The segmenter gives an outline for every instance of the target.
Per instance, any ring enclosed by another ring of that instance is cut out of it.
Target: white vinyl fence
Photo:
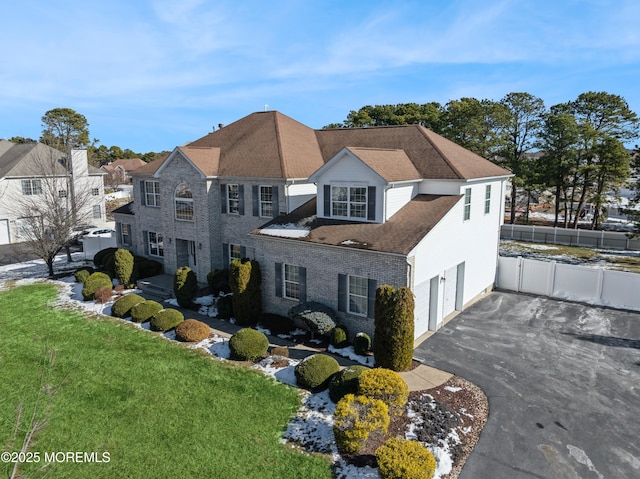
[[[593,247],[630,250],[640,250],[640,238],[629,238],[625,233],[609,231],[598,231],[538,226],[505,224],[501,226],[501,239],[507,239],[543,243],[547,243],[577,246]]]
[[[519,292],[523,292],[582,302],[619,308],[640,311],[640,274],[601,269],[543,261],[527,259],[520,257],[499,257],[496,284],[498,288]]]
[[[116,247],[117,245],[115,234],[114,232],[110,237],[88,237],[83,238],[83,252],[85,260],[92,260],[96,253],[101,250],[110,247]]]

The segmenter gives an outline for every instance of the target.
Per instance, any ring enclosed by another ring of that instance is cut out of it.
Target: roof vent
[[[219,129],[221,129],[225,126],[224,125],[223,123],[219,123],[218,126]]]

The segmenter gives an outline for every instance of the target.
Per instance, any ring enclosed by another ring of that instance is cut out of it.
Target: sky
[[[464,97],[499,100],[509,92],[528,92],[544,100],[546,107],[571,100],[587,91],[604,91],[622,96],[636,113],[640,113],[640,3],[636,0],[422,0],[339,0],[135,0],[23,0],[3,6],[0,38],[3,60],[0,70],[0,139],[20,136],[38,139],[42,132],[41,117],[52,108],[70,108],[87,117],[91,138],[108,147],[115,145],[140,153],[170,150],[206,135],[220,124],[228,124],[256,111],[276,110],[313,128],[344,121],[350,111],[369,105],[438,102],[442,104]]]

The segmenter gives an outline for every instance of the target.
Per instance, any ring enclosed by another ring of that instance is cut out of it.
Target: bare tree
[[[23,242],[23,248],[39,257],[47,264],[49,276],[54,276],[53,264],[57,254],[69,243],[73,226],[80,223],[86,223],[91,211],[91,188],[88,180],[83,184],[74,180],[76,175],[69,174],[72,170],[69,157],[58,151],[38,143],[23,161],[24,175],[20,185],[16,184],[12,192],[13,213],[18,219],[17,234]]]

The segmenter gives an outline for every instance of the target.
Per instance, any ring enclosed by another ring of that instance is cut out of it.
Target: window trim
[[[226,213],[234,215],[240,215],[240,185],[236,183],[232,184],[226,184],[226,196],[227,208]],[[237,198],[232,198],[231,196],[232,188],[236,188]],[[235,202],[235,205],[232,209],[232,202]]]
[[[258,185],[258,216],[266,218],[271,218],[274,216],[273,211],[274,211],[273,196],[273,185]],[[267,189],[268,187],[269,192],[270,200],[263,200],[263,188]],[[266,205],[270,206],[271,211],[265,214],[264,208]]]
[[[485,190],[485,198],[484,213],[485,215],[490,214],[491,204],[491,185],[486,185]]]
[[[193,193],[190,187],[185,183],[181,183],[177,185],[174,191],[174,218],[178,221],[183,221],[194,222],[195,220]],[[190,218],[184,217],[179,217],[179,210],[178,205],[179,203],[185,206],[187,212],[190,211]],[[192,196],[190,197],[177,196],[178,191],[187,191]]]
[[[233,260],[241,260],[242,258],[242,246],[239,244],[235,244],[229,243],[228,246],[228,250],[229,266]],[[234,255],[234,251],[237,247],[237,256]]]
[[[331,184],[329,192],[330,194],[330,207],[331,217],[349,219],[368,220],[369,216],[369,189],[367,185],[347,184]],[[346,188],[346,199],[338,201],[334,200],[334,189],[338,188]],[[359,189],[364,190],[364,201],[353,201],[352,196],[352,189]],[[336,203],[344,204],[346,209],[346,215],[336,214],[334,208]],[[364,207],[363,215],[356,215],[352,214],[352,206],[355,206]]]
[[[286,299],[298,301],[300,300],[300,266],[284,263],[282,265],[282,297]],[[290,279],[288,277],[288,270],[295,270],[296,280]],[[291,295],[287,294],[289,290],[286,286],[291,286],[295,285],[294,289],[297,295]]]
[[[147,243],[148,251],[150,256],[160,257],[164,257],[163,234],[158,232],[153,231],[149,231],[147,234]],[[154,235],[156,241],[152,241],[152,235]],[[154,254],[154,248],[157,251]]]
[[[124,245],[131,245],[130,241],[131,237],[131,231],[130,224],[125,223],[121,223],[120,225],[120,229],[121,243]]]
[[[160,207],[160,182],[155,180],[144,180],[145,202],[145,206],[154,207]],[[153,185],[152,189],[148,188],[149,185]],[[153,201],[150,200],[153,199]]]
[[[369,287],[369,279],[365,277],[353,275],[347,275],[347,292],[347,305],[346,312],[350,314],[362,317],[368,317],[368,309],[369,293],[368,289]],[[358,293],[352,292],[352,279],[356,279],[364,281],[365,289],[364,295]],[[351,308],[351,300],[352,296],[360,299],[361,301],[364,300],[364,311],[353,311]]]
[[[43,195],[42,184],[41,179],[25,179],[21,180],[22,195],[26,196]]]
[[[101,205],[97,204],[92,206],[92,215],[93,219],[102,219],[102,212]]]
[[[471,212],[471,188],[465,188],[464,199],[464,211],[463,220],[466,221],[470,220]]]

